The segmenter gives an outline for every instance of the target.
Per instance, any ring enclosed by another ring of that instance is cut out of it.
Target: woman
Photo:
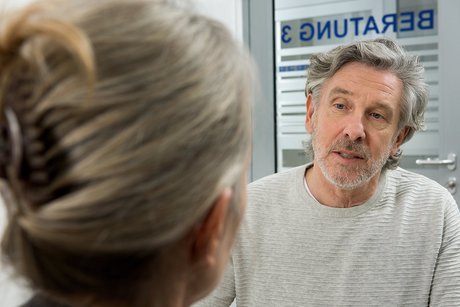
[[[245,206],[245,185],[250,143],[250,105],[253,81],[251,60],[221,24],[167,1],[117,0],[77,0],[73,1],[35,3],[4,22],[0,36],[0,101],[2,132],[0,151],[0,173],[4,183],[3,194],[10,219],[1,245],[5,260],[13,266],[18,274],[26,278],[37,294],[26,306],[187,306],[209,293],[220,279]]]

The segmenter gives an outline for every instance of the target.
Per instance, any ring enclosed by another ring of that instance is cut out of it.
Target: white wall
[[[199,11],[220,21],[225,24],[238,40],[243,41],[243,32],[242,9],[242,0],[193,0],[195,3]]]
[[[192,0],[196,5],[197,9],[202,13],[217,19],[224,23],[238,40],[243,41],[242,10],[242,0]],[[15,307],[19,305],[30,297],[29,291],[22,285],[21,281],[11,278],[9,270],[0,264],[0,303],[2,307]],[[32,0],[0,0],[0,13],[7,9],[13,9],[18,8],[32,2]],[[2,233],[6,222],[6,214],[4,206],[0,198],[0,237]]]

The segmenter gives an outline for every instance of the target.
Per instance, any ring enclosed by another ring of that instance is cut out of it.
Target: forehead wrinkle
[[[394,94],[397,89],[402,83],[402,82],[398,76],[394,74],[391,71],[381,70],[370,71],[370,76],[355,75],[358,80],[349,80],[352,82],[357,83],[361,85],[373,88],[390,96]],[[390,74],[381,75],[376,78],[372,76],[375,73],[388,73]]]
[[[370,80],[367,81],[371,83],[376,85],[375,86],[376,90],[377,90],[387,95],[388,96],[394,96],[396,91],[397,91],[397,84],[393,84],[393,82],[381,82]]]

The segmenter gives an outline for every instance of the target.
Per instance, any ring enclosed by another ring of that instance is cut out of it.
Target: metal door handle
[[[447,159],[441,160],[437,159],[433,159],[427,158],[429,159],[418,159],[415,161],[417,165],[424,166],[422,165],[437,166],[446,166],[450,170],[455,170],[456,166],[456,154],[452,153],[449,153]]]

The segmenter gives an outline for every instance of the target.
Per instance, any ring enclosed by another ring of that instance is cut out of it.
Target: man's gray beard
[[[316,157],[315,163],[318,165],[324,176],[329,182],[335,186],[340,189],[347,190],[352,190],[362,186],[369,182],[379,171],[381,171],[386,163],[391,152],[391,142],[387,149],[377,160],[372,162],[370,168],[366,168],[362,169],[356,168],[353,173],[359,172],[356,178],[350,178],[350,176],[334,176],[328,172],[327,166],[325,164],[324,153],[318,150],[316,142],[316,133],[314,132],[311,136],[310,144],[306,144],[306,149],[307,155],[309,150],[311,150],[312,158]],[[356,145],[356,141],[354,146],[364,146],[362,145]],[[354,143],[351,140],[350,143]],[[329,148],[326,150],[330,150]],[[351,172],[345,173],[347,174]]]

